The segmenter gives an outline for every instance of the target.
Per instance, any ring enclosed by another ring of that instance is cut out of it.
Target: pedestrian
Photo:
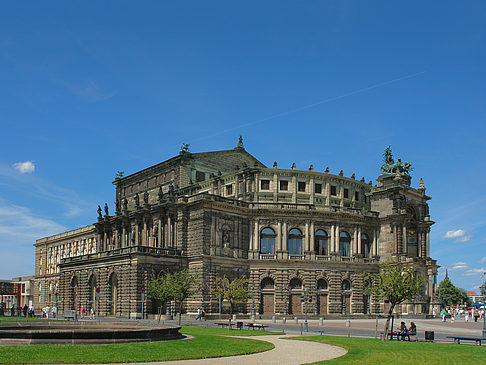
[[[201,311],[202,311],[201,316],[202,314],[202,318],[205,322],[206,320],[206,314],[204,308],[202,308]]]
[[[200,307],[198,307],[197,312],[196,320],[201,320],[202,318],[202,311]]]
[[[465,322],[468,322],[469,318],[469,311],[466,310],[465,313]]]
[[[23,313],[24,317],[27,317],[28,311],[28,307],[26,303],[23,308]]]
[[[92,319],[94,320],[95,318],[95,312],[93,307],[92,306],[90,310],[91,318]]]
[[[49,319],[50,310],[50,306],[48,304],[45,309],[46,318]]]
[[[433,318],[436,318],[436,310],[434,306],[432,313],[433,314]]]
[[[479,315],[478,311],[476,310],[474,313],[474,321],[477,322],[478,321]]]

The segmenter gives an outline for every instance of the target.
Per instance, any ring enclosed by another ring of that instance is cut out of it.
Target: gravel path
[[[261,336],[256,336],[248,337],[238,336],[238,338],[246,338],[266,341],[274,344],[275,348],[268,351],[254,354],[216,358],[190,360],[170,361],[166,362],[136,363],[137,365],[150,364],[148,365],[163,364],[186,364],[190,365],[195,364],[236,364],[283,365],[292,364],[297,365],[310,363],[334,358],[342,356],[348,352],[344,349],[339,347],[321,343],[308,341],[289,340],[284,338],[293,336],[266,335]]]

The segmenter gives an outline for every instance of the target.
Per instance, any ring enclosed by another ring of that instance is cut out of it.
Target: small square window
[[[336,192],[337,190],[336,186],[330,186],[330,195],[335,196],[338,194]]]
[[[269,190],[270,188],[270,180],[261,180],[261,190]]]
[[[306,183],[304,182],[298,182],[298,191],[301,192],[305,192],[306,190]]]
[[[346,189],[345,187],[344,192],[344,198],[349,198],[349,189]]]
[[[205,173],[200,171],[196,171],[196,182],[200,182],[205,180]]]
[[[359,201],[359,192],[355,192],[355,201]]]
[[[280,190],[283,191],[287,191],[288,189],[288,181],[284,180],[281,180],[280,183]]]
[[[233,193],[233,186],[231,183],[230,185],[226,185],[226,195],[232,195]]]
[[[320,194],[322,193],[322,184],[317,184],[313,185],[315,186],[315,193]]]

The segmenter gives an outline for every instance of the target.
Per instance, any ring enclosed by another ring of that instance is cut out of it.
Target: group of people
[[[393,333],[397,335],[397,339],[405,340],[406,336],[415,335],[417,334],[417,331],[416,326],[414,322],[410,322],[410,326],[411,327],[407,328],[405,322],[402,321],[398,330]]]
[[[34,310],[32,305],[30,308],[29,308],[26,303],[23,307],[19,306],[12,305],[12,307],[10,309],[10,313],[13,318],[13,316],[24,317],[33,317],[34,315]]]
[[[450,307],[448,307],[441,309],[440,313],[442,321],[446,322],[447,318],[451,318],[451,323],[454,323],[455,319],[462,317],[464,317],[465,322],[468,322],[470,318],[477,322],[479,318],[483,319],[485,314],[484,308],[483,310],[473,308],[469,309]],[[435,317],[435,309],[434,311],[434,319]]]
[[[203,308],[199,307],[198,306],[196,320],[206,320],[205,316],[206,314]]]
[[[81,318],[85,318],[88,314],[87,309],[82,305],[80,309],[80,314]],[[95,311],[93,307],[91,307],[89,311],[90,320],[91,319],[95,319]]]

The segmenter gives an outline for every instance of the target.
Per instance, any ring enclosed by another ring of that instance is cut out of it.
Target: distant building
[[[145,283],[152,273],[162,270],[172,271],[187,268],[198,274],[201,289],[183,305],[187,312],[195,312],[198,307],[204,307],[208,314],[218,312],[218,302],[211,298],[209,288],[216,276],[225,274],[229,277],[248,276],[254,297],[236,309],[244,313],[255,312],[265,316],[291,314],[297,316],[303,313],[302,295],[305,286],[312,298],[309,313],[320,316],[363,315],[385,313],[388,304],[364,293],[364,288],[372,283],[363,280],[362,271],[378,271],[378,262],[384,259],[414,267],[417,273],[426,277],[422,301],[400,305],[395,311],[412,314],[428,314],[436,306],[437,264],[430,256],[430,216],[423,181],[417,189],[410,186],[411,176],[398,172],[380,174],[377,187],[351,176],[315,171],[311,165],[308,170],[297,170],[295,163],[289,168],[267,167],[246,151],[240,138],[236,149],[192,154],[185,144],[178,156],[125,177],[117,176],[113,183],[116,188],[116,210],[113,215],[99,207],[97,221],[91,225],[35,241],[35,303],[36,307],[55,306],[61,311],[81,307],[98,307],[98,312],[105,316],[140,317],[142,309],[141,295]],[[156,313],[158,304],[148,300],[144,308],[147,314]]]
[[[482,296],[477,294],[475,291],[465,291],[466,295],[471,299],[472,303],[481,303]]]

